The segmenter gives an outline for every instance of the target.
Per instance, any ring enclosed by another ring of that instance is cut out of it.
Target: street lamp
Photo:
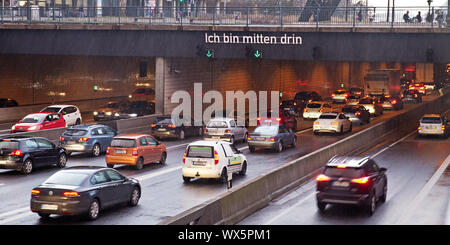
[[[429,9],[427,17],[427,21],[431,22],[433,21],[431,16],[432,16],[431,10],[431,6],[432,0],[427,0],[428,6],[429,4]]]

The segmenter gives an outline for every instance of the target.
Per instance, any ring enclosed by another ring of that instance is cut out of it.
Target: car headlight
[[[112,114],[112,112],[106,112],[105,114],[109,116],[113,115]]]
[[[119,117],[121,115],[119,113],[115,113],[114,115],[115,117]]]
[[[29,127],[28,130],[28,131],[32,131],[37,129],[37,126],[31,126],[33,127]]]
[[[11,129],[12,130],[14,130],[16,127],[14,124]]]
[[[130,114],[130,117],[137,117],[137,114],[133,113],[134,114]]]
[[[94,116],[98,115],[98,113],[99,112],[95,111],[93,113]]]

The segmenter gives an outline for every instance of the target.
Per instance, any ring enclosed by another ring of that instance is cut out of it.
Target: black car
[[[363,88],[353,87],[349,89],[350,95],[353,96],[357,97],[358,98],[362,98],[364,95],[364,90]]]
[[[347,105],[342,108],[342,112],[345,116],[349,118],[349,120],[353,123],[358,123],[361,125],[370,123],[370,113],[364,106],[358,105],[353,106]]]
[[[0,139],[0,169],[14,169],[20,171],[24,174],[30,174],[35,167],[55,165],[60,168],[66,167],[67,157],[64,148],[58,147],[47,139],[39,137],[23,137],[17,136],[15,137],[11,137]]]
[[[400,96],[403,102],[406,103],[421,103],[422,101],[422,95],[419,91],[415,90],[405,90]]]
[[[393,110],[398,110],[403,109],[403,103],[402,99],[398,96],[397,96],[384,95],[380,97],[380,101],[382,105],[383,109],[388,110],[395,109]]]
[[[260,125],[249,135],[247,140],[249,147],[250,152],[254,152],[256,148],[272,149],[278,151],[276,152],[281,152],[286,146],[295,147],[297,142],[297,135],[292,130],[287,128],[283,125]]]
[[[155,113],[155,104],[154,102],[142,101],[134,101],[120,108],[119,112],[114,115],[115,119],[124,119],[137,117],[139,116],[150,115]]]
[[[43,183],[32,190],[31,195],[30,207],[32,212],[38,213],[43,218],[48,218],[51,214],[68,215],[74,215],[85,214],[89,220],[93,220],[97,218],[100,211],[108,207],[118,204],[127,203],[131,206],[137,205],[141,195],[141,186],[137,180],[124,176],[114,169],[104,167],[78,166],[61,170],[51,176]]]
[[[17,107],[18,105],[18,104],[15,100],[7,98],[0,98],[0,108],[7,107]]]
[[[180,123],[176,123],[171,119],[171,115],[166,117],[158,117],[155,123],[151,125],[151,135],[158,139],[165,138],[174,138],[183,139],[187,136],[202,136],[203,130],[203,126],[194,126],[194,120],[188,118],[189,124],[181,122]]]
[[[348,204],[365,206],[371,216],[374,212],[376,207],[377,201],[385,202],[387,194],[387,183],[386,168],[380,168],[374,160],[367,157],[358,157],[336,156],[329,160],[321,174],[316,179],[317,187],[316,197],[318,209],[324,213],[327,204]]]
[[[303,111],[307,103],[311,101],[320,101],[324,100],[322,98],[317,92],[313,91],[300,91],[302,92],[297,92],[293,100],[295,105],[295,112],[298,113],[299,116],[302,116]]]

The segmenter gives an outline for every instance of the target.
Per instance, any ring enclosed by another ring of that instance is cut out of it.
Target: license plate
[[[206,165],[206,162],[202,161],[193,161],[192,164],[195,165],[199,165],[203,166]]]
[[[166,129],[165,128],[161,128],[156,131],[166,131]]]
[[[126,152],[126,150],[115,150],[115,153],[121,154],[125,154]]]
[[[272,120],[264,120],[264,122],[268,123],[272,122]]]
[[[46,210],[58,210],[58,205],[44,204],[42,204],[41,207],[41,209]]]
[[[259,141],[264,141],[267,140],[263,137],[257,137],[256,139]]]
[[[77,142],[73,141],[68,141],[67,144],[75,144]]]
[[[349,182],[347,181],[334,181],[333,184],[333,186],[338,187],[347,187],[349,186]]]
[[[214,136],[211,138],[216,139],[220,139],[220,136]]]

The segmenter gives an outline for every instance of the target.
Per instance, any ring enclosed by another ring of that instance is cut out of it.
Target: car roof
[[[198,140],[200,141],[196,141],[189,144],[188,146],[210,146],[212,147],[220,143],[226,143],[230,144],[228,142],[220,141],[214,141],[202,140]]]
[[[64,105],[55,104],[47,106],[47,108],[50,107],[77,107],[74,105]]]
[[[320,115],[331,115],[336,116],[340,113],[338,112],[329,112],[327,113],[323,113]]]
[[[104,126],[108,127],[108,126],[100,124],[81,124],[77,125],[74,125],[68,128],[69,129],[86,129],[93,128],[102,127],[106,127]]]
[[[214,117],[213,119],[212,117],[210,121],[223,121],[234,120],[234,118],[224,117]]]
[[[93,173],[103,169],[112,169],[110,168],[109,168],[101,166],[76,166],[72,167],[68,167],[61,170],[59,171],[64,171],[80,173]]]
[[[310,101],[312,102],[308,102],[308,104],[312,104],[315,103],[320,104],[324,104],[328,102],[322,101]]]
[[[442,117],[438,114],[426,114],[422,116],[425,117],[440,117],[438,118]]]
[[[370,158],[369,157],[365,157],[345,156],[334,156],[327,162],[326,166],[329,167],[346,166],[344,167],[358,168],[363,166]]]
[[[140,137],[145,136],[151,136],[147,134],[123,134],[115,137],[113,137],[117,139],[118,138],[135,139],[140,138]]]

